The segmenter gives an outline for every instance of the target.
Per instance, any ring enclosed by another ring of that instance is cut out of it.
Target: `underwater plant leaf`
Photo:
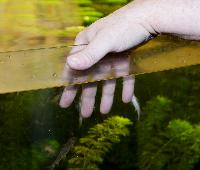
[[[88,134],[88,136],[84,136],[86,137],[80,139],[80,141],[79,145],[75,147],[73,152],[76,157],[71,158],[68,162],[69,168],[79,168],[77,167],[78,165],[80,169],[90,169],[97,170],[98,168],[98,164],[102,163],[104,160],[104,155],[111,149],[113,144],[118,143],[119,143],[122,136],[127,136],[129,135],[129,131],[128,126],[132,125],[133,124],[128,118],[124,118],[119,116],[114,116],[107,119],[102,123],[100,123],[89,129]],[[94,165],[93,167],[90,165]]]

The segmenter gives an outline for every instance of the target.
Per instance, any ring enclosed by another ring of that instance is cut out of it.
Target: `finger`
[[[65,108],[69,107],[72,103],[73,102],[77,92],[78,86],[68,86],[67,88],[66,86],[61,97],[60,104],[59,102],[60,107]]]
[[[94,23],[90,25],[90,26],[86,28],[87,32],[87,37],[89,41],[89,43],[104,26],[105,28],[105,24],[106,24],[110,21],[106,18],[108,17],[103,17],[105,18],[102,18],[98,20]]]
[[[102,58],[109,52],[111,51],[113,43],[111,37],[110,39],[107,32],[107,36],[105,36],[104,31],[100,31],[95,37],[84,50],[68,57],[67,60],[68,63],[71,68],[78,70],[82,70],[86,69],[90,67],[100,60]]]
[[[69,54],[70,55],[74,54],[83,50],[86,46],[84,45],[82,45],[88,43],[86,35],[86,31],[81,31],[83,32],[80,32],[77,36],[75,40],[75,43],[74,44],[78,46],[73,46]],[[75,73],[74,70],[71,69],[68,64],[65,64],[64,70],[62,76],[62,80],[67,82],[68,81],[72,81],[73,79],[73,74]]]
[[[83,89],[81,99],[81,115],[86,118],[91,116],[91,115],[93,111],[95,102],[95,98],[97,90],[97,84],[95,83],[91,83],[93,84],[87,84],[83,86]]]
[[[130,60],[127,53],[120,53],[119,56],[115,57],[116,58],[112,60],[113,70],[115,71],[115,75],[118,77],[128,76],[129,74],[129,72]]]
[[[128,103],[131,102],[133,95],[134,91],[134,87],[135,79],[131,76],[126,76],[128,77],[124,77],[123,80],[123,87],[122,96],[122,100],[124,103]]]
[[[119,77],[121,76],[125,76],[123,79],[123,85],[122,96],[122,100],[124,103],[128,103],[131,102],[134,91],[134,82],[135,82],[133,77],[131,76],[126,76],[128,75],[129,75],[130,59],[127,53],[123,53],[114,61],[113,62],[113,66],[115,70],[116,75]]]
[[[68,86],[67,88],[66,86],[61,97],[61,99],[59,104],[62,108],[66,108],[70,106],[72,103],[75,97],[77,92],[78,86]],[[86,33],[87,32],[83,31],[81,32],[80,32],[77,36],[75,40],[75,45],[79,45],[80,43],[80,46],[77,46],[73,47],[71,51],[70,50],[70,54],[76,53],[84,49],[86,47],[81,45],[81,44],[85,44],[88,43],[86,35]],[[62,77],[64,78],[62,79],[66,81],[71,79],[72,71],[67,65],[64,69],[64,72]]]
[[[86,31],[80,31],[82,32],[78,33],[78,35],[77,35],[75,40],[74,45],[78,45],[76,46],[74,46],[71,50],[69,54],[70,55],[74,54],[75,53],[79,52],[85,48],[86,47],[85,44],[88,44],[87,33]]]
[[[101,102],[100,107],[100,112],[104,114],[108,113],[111,109],[113,102],[114,95],[116,84],[116,80],[108,80],[104,82],[103,87]]]

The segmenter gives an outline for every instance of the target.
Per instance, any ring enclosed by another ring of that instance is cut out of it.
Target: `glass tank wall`
[[[59,170],[74,169],[95,170],[99,169],[108,170],[158,169],[177,170],[199,169],[200,159],[200,95],[200,67],[198,65],[185,68],[136,76],[135,93],[140,103],[142,110],[141,116],[139,120],[132,104],[124,104],[121,102],[122,80],[118,79],[114,102],[111,113],[107,115],[101,115],[99,109],[101,93],[101,82],[99,83],[94,112],[91,118],[81,120],[79,114],[79,103],[80,93],[77,97],[73,105],[66,109],[62,109],[57,105],[63,88],[56,88],[23,92],[19,92],[0,95],[0,170],[37,170],[52,169]],[[11,0],[0,0],[0,51],[20,50],[24,49],[49,47],[61,45],[68,45],[73,44],[73,40],[76,34],[86,26],[126,4],[129,0]]]

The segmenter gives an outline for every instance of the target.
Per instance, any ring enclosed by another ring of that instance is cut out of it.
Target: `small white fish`
[[[138,115],[138,121],[140,118],[141,111],[140,106],[138,100],[135,95],[135,93],[132,98],[132,103]]]

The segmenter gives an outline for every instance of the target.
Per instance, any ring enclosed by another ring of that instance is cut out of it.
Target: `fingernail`
[[[69,66],[73,67],[77,67],[80,63],[77,57],[69,56],[67,59],[67,64],[68,62]]]

